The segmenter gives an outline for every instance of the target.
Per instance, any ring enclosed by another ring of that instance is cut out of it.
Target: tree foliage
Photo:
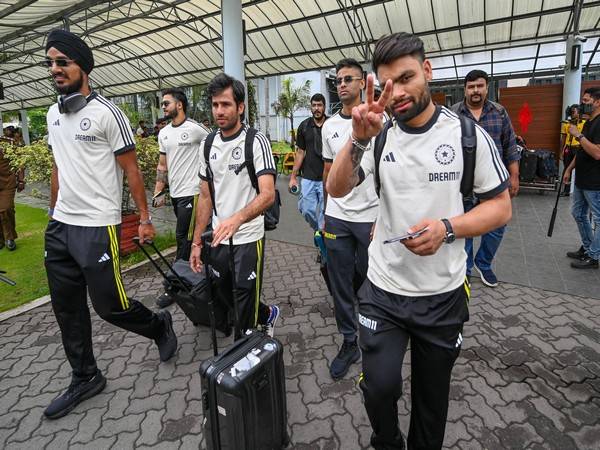
[[[258,110],[256,98],[256,90],[254,84],[250,81],[247,82],[248,104],[248,122],[251,127],[254,127],[257,118]]]
[[[300,86],[295,87],[293,84],[293,77],[287,77],[282,79],[282,88],[277,100],[272,105],[276,113],[282,117],[290,119],[291,135],[291,145],[293,149],[295,145],[294,113],[301,108],[308,108],[310,105],[310,94],[311,80],[307,80]]]

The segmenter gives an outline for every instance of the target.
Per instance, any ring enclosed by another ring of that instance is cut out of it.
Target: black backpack
[[[464,165],[460,191],[464,197],[470,196],[473,190],[476,155],[477,140],[474,121],[464,116],[459,115],[461,126],[461,140],[463,155]],[[386,140],[388,131],[393,124],[393,120],[388,120],[384,126],[383,130],[377,135],[374,146],[375,172],[374,176],[376,193],[379,197],[381,185],[379,170],[379,166]]]
[[[253,145],[257,130],[249,127],[246,131],[245,144],[244,150],[245,160],[234,172],[237,176],[246,166],[251,183],[258,195],[259,191],[258,180],[253,161]],[[264,226],[265,230],[274,230],[278,224],[280,216],[280,207],[281,205],[280,194],[277,188],[275,190],[275,201],[264,213]],[[213,131],[206,137],[204,148],[204,157],[207,167],[207,176],[209,184],[209,189],[215,215],[217,214],[216,209],[215,194],[213,180],[213,173],[210,167],[209,159],[210,155],[210,151],[217,131]]]

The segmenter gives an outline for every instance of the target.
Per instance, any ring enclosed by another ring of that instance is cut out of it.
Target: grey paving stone
[[[493,449],[516,448],[600,448],[598,428],[600,382],[594,374],[600,373],[599,300],[556,293],[503,282],[499,289],[487,289],[474,278],[471,319],[465,327],[463,349],[453,371],[445,448]],[[203,441],[201,395],[198,370],[201,361],[212,354],[208,329],[194,327],[175,306],[171,309],[180,344],[179,353],[168,364],[160,363],[156,346],[150,341],[104,323],[92,312],[95,351],[99,366],[109,380],[105,392],[80,404],[71,415],[56,421],[41,420],[46,403],[69,385],[70,374],[52,311],[48,305],[0,324],[0,416],[0,441],[13,448],[65,444],[70,448],[199,448]],[[268,244],[264,297],[280,304],[284,313],[276,332],[284,344],[289,426],[293,449],[325,449],[368,448],[371,429],[356,382],[361,364],[354,365],[344,380],[332,381],[328,366],[342,343],[332,315],[331,302],[314,262],[315,249],[273,241]],[[144,266],[124,275],[128,290],[151,305],[162,286],[151,267]],[[408,430],[410,410],[410,363],[407,351],[402,379],[404,394],[398,403],[400,427],[405,434]],[[219,337],[220,349],[232,341]],[[287,283],[283,281],[291,272],[293,280]]]

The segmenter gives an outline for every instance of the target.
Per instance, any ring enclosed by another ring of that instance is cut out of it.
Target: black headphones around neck
[[[75,113],[79,111],[84,108],[92,97],[92,94],[87,98],[79,92],[75,92],[73,93],[59,96],[57,101],[60,114],[71,113]]]

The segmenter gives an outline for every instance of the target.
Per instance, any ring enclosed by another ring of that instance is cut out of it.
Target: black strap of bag
[[[473,191],[477,141],[475,125],[472,120],[460,114],[459,116],[461,127],[461,143],[463,154],[463,173],[460,190],[464,197],[470,196]],[[374,147],[375,171],[375,187],[377,195],[380,195],[381,184],[379,167],[381,159],[386,142],[388,132],[393,124],[393,120],[389,120],[384,126],[383,130],[376,136]]]
[[[214,178],[212,170],[210,166],[210,150],[213,144],[217,131],[213,131],[206,137],[204,147],[204,157],[206,165],[206,176],[208,184],[213,210],[215,216],[217,215],[216,206],[216,202],[214,184]]]

